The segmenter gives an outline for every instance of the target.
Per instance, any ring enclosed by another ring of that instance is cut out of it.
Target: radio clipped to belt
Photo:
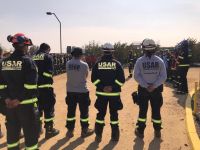
[[[133,101],[134,104],[139,105],[138,91],[133,91],[133,93],[131,94]]]
[[[138,93],[139,92],[135,91],[131,94],[132,96],[132,97],[134,104],[140,105],[139,104],[139,102]]]

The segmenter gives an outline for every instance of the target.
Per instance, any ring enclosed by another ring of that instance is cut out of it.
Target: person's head
[[[15,51],[19,51],[23,53],[27,53],[28,51],[28,46],[31,46],[32,45],[32,41],[22,33],[18,33],[14,35],[15,36],[9,35],[7,38],[8,42],[11,42],[13,46],[15,49]]]
[[[142,42],[142,48],[144,52],[146,55],[146,56],[151,57],[156,51],[157,46],[156,45],[154,41],[154,40],[146,38],[146,40],[145,38]]]
[[[71,53],[72,56],[76,59],[80,59],[82,57],[83,53],[83,52],[82,48],[78,47],[73,47]]]
[[[110,43],[105,43],[104,46],[103,44],[101,48],[105,56],[106,55],[112,55],[112,54],[115,50],[114,51],[114,46]]]
[[[49,53],[51,49],[50,46],[46,43],[42,43],[39,48],[39,51],[46,52],[44,53]]]

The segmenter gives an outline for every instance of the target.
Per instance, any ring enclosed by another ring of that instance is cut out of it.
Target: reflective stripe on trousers
[[[146,118],[138,118],[139,123],[140,122],[144,122],[145,123],[146,122]]]
[[[100,120],[96,119],[96,123],[100,124],[104,124],[104,120]]]
[[[111,121],[110,123],[113,125],[119,124],[119,121]]]
[[[70,117],[72,118],[67,118],[67,121],[75,121],[77,119],[74,117]]]
[[[38,144],[28,147],[26,147],[26,150],[34,150],[38,149]]]
[[[19,141],[11,144],[7,144],[7,148],[10,149],[16,147],[20,146],[19,145]]]
[[[157,124],[161,124],[163,122],[160,120],[152,119],[152,122]]]
[[[84,118],[86,119],[81,118],[81,122],[88,122],[89,120],[89,118]]]
[[[20,104],[31,104],[37,102],[39,100],[37,98],[33,98],[31,99],[27,99],[20,102]]]

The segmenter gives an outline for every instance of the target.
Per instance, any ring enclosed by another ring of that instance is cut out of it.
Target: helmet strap
[[[104,55],[112,55],[112,52],[106,51],[104,51]]]
[[[147,57],[151,58],[151,57],[154,53],[154,51],[145,51],[145,53]]]

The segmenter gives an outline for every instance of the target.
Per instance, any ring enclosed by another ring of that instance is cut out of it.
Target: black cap
[[[72,48],[72,50],[71,55],[77,57],[82,55],[83,53],[83,52],[82,48],[76,47]]]
[[[39,49],[42,50],[47,50],[51,47],[46,43],[43,43],[41,44]]]

